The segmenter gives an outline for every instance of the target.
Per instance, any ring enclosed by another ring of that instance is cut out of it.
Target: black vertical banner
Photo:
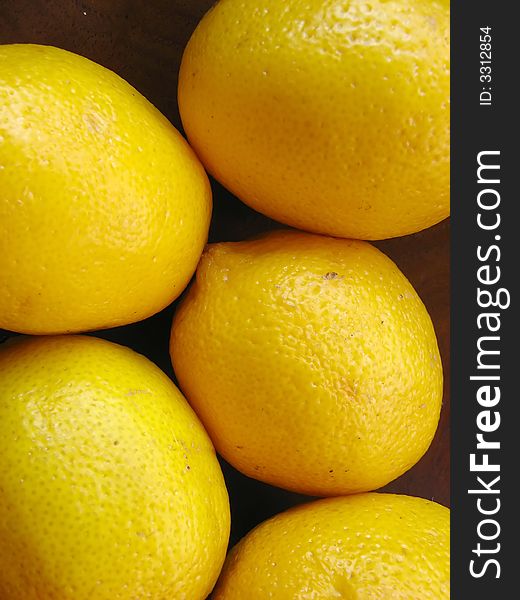
[[[514,581],[518,519],[512,512],[518,505],[511,488],[517,479],[520,433],[513,433],[517,426],[516,406],[520,399],[514,373],[520,375],[518,343],[518,298],[516,281],[520,272],[519,231],[516,218],[519,193],[513,187],[520,172],[520,151],[513,147],[513,139],[518,143],[518,121],[515,94],[518,66],[520,33],[513,15],[514,2],[457,1],[451,3],[451,88],[452,110],[451,116],[452,324],[451,356],[452,360],[452,556],[451,564],[452,598],[457,600],[502,599],[516,597],[518,592]]]

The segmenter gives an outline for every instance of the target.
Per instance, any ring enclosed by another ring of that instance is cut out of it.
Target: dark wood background
[[[182,130],[176,102],[177,76],[183,49],[198,21],[212,4],[213,0],[0,0],[0,43],[36,43],[58,46],[89,58],[113,70],[133,85]],[[438,431],[428,452],[418,464],[401,477],[385,487],[384,491],[410,494],[434,500],[449,507],[450,497],[450,470],[449,321],[449,266],[450,250],[449,221],[415,235],[375,244],[396,262],[413,284],[427,306],[434,323],[443,360],[445,379],[443,408]],[[271,515],[308,498],[259,483],[244,476],[222,461],[232,507],[232,544],[258,523]],[[246,207],[213,180],[214,213],[209,241],[237,240],[280,225]],[[146,355],[173,377],[168,354],[168,342],[171,319],[174,308],[173,304],[157,315],[140,323],[96,333],[100,336],[129,346]]]

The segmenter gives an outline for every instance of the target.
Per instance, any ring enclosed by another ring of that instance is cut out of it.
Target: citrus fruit
[[[239,0],[220,0],[201,21],[185,49],[180,72],[178,96],[183,125],[190,141],[206,168],[226,187],[253,208],[277,220],[302,229],[342,237],[377,239],[400,236],[429,227],[449,215],[449,1],[443,0],[256,0],[253,4]]]
[[[409,469],[426,451],[437,428],[442,396],[442,369],[435,333],[427,311],[410,283],[391,260],[367,242],[347,240],[293,231],[278,231],[244,242],[210,244],[201,259],[195,279],[174,317],[170,343],[172,362],[181,388],[201,419],[219,452],[234,466],[247,475],[290,490],[315,495],[335,495],[372,490],[384,485]]]
[[[448,600],[450,587],[449,574],[449,510],[434,502],[408,496],[370,493],[315,501],[282,513],[259,525],[236,545],[228,557],[213,596],[214,600],[285,600],[328,599],[339,598],[349,600]]]
[[[111,71],[80,56],[53,47],[18,44],[0,46],[0,288],[0,328],[29,333],[58,333],[105,328],[140,320],[164,308],[183,290],[195,269],[207,237],[211,208],[211,192],[205,172],[191,149],[174,127],[137,91]]]
[[[225,557],[229,531],[229,504],[222,474],[209,438],[187,402],[166,375],[144,357],[124,347],[95,338],[79,336],[21,338],[0,348],[0,597],[7,600],[62,600],[205,599],[214,584]]]

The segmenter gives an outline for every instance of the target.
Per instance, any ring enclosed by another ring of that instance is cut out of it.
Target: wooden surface
[[[183,49],[192,31],[203,14],[213,4],[213,0],[0,0],[0,42],[50,44],[81,54],[113,70],[132,84],[163,112],[177,127],[181,129],[176,100],[177,75]],[[432,446],[420,462],[407,473],[383,490],[425,497],[449,506],[449,414],[449,222],[445,222],[413,236],[377,243],[400,267],[415,287],[427,306],[434,323],[443,360],[445,378],[444,399],[440,424]],[[231,500],[233,521],[231,544],[256,524],[270,515],[309,498],[280,490],[246,478],[222,461]],[[279,225],[246,207],[213,181],[214,215],[210,235],[210,241],[236,240]],[[148,356],[173,377],[167,349],[173,305],[147,321],[95,334],[129,346]]]

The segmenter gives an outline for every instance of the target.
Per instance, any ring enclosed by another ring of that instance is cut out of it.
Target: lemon
[[[181,388],[201,419],[220,454],[244,474],[290,490],[315,495],[335,495],[372,490],[384,485],[409,469],[426,451],[437,428],[442,398],[442,369],[435,333],[427,311],[410,283],[391,260],[367,242],[339,239],[292,231],[278,231],[244,242],[210,244],[201,259],[194,282],[174,317],[170,343],[172,362]]]
[[[342,237],[381,239],[409,234],[435,224],[449,215],[449,0],[255,0],[254,4],[237,0],[220,0],[199,24],[185,50],[180,71],[178,96],[181,118],[189,140],[208,170],[236,195],[253,208],[277,220],[302,229]]]
[[[299,506],[274,517],[258,526],[236,545],[228,557],[213,596],[214,600],[299,600],[340,598],[346,600],[448,600],[450,596],[449,565],[449,510],[435,502],[407,496],[372,493],[321,500]]]
[[[211,208],[211,192],[205,172],[183,137],[144,97],[114,73],[86,59],[57,48],[34,45],[0,45],[0,289],[0,328],[35,334],[73,332],[110,327],[140,320],[161,310],[180,294],[192,275],[207,238]]]
[[[202,600],[207,596],[217,578],[225,556],[229,531],[229,506],[225,485],[212,445],[200,422],[173,383],[152,362],[128,349],[99,339],[80,336],[22,338],[0,347],[0,598],[7,600],[123,600],[148,599]]]

